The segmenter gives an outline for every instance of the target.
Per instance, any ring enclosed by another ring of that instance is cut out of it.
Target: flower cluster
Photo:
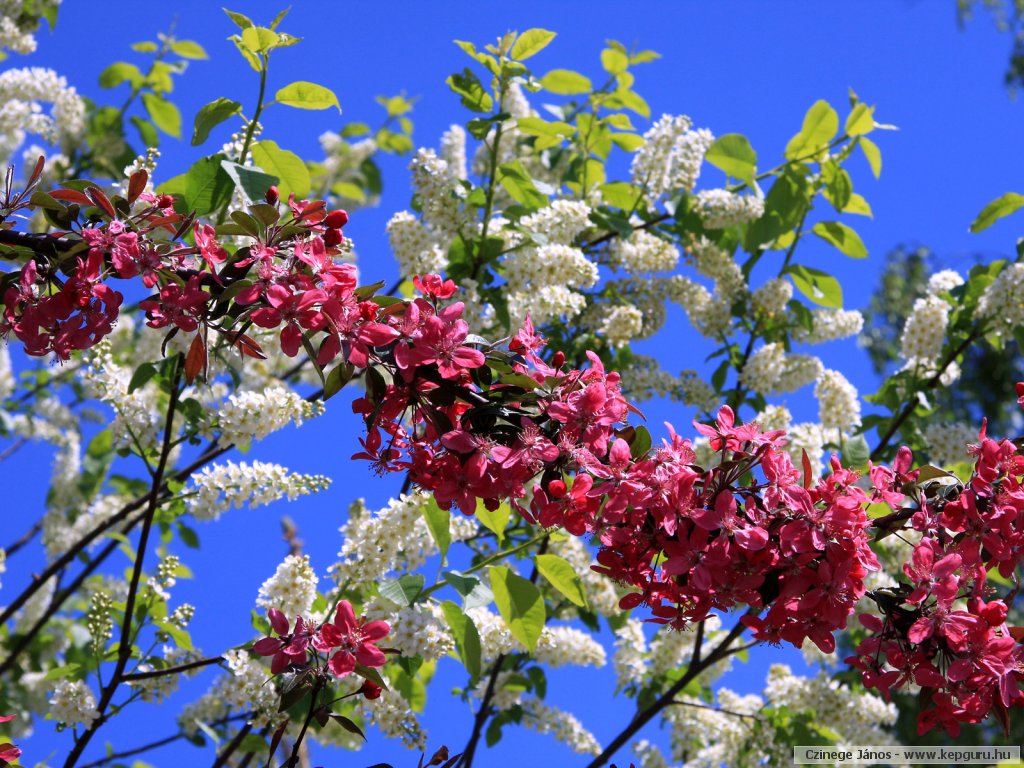
[[[910,682],[923,687],[922,706],[917,729],[922,735],[938,725],[955,737],[962,723],[977,723],[993,711],[1005,725],[1010,707],[1024,706],[1024,647],[1018,641],[1022,629],[1007,625],[1008,607],[1002,600],[990,598],[990,572],[995,571],[1004,579],[1013,575],[1024,558],[1024,460],[1011,440],[999,442],[986,437],[983,427],[979,444],[971,447],[977,461],[971,481],[956,494],[912,491],[911,506],[904,507],[904,492],[917,475],[908,472],[911,461],[910,449],[902,448],[892,469],[876,466],[871,474],[878,493],[895,511],[881,527],[889,531],[906,524],[922,535],[903,569],[904,579],[894,588],[873,591],[872,596],[882,616],[863,614],[859,621],[871,632],[847,661],[861,671],[864,684],[887,695]]]

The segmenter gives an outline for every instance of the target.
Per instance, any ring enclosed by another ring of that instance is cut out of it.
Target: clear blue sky
[[[320,82],[337,91],[348,121],[379,122],[374,96],[404,91],[419,98],[414,116],[417,144],[433,146],[450,123],[465,119],[443,79],[468,63],[451,39],[488,42],[507,30],[542,26],[560,33],[555,42],[532,62],[538,71],[564,66],[597,76],[599,51],[608,37],[661,52],[663,60],[637,69],[637,87],[655,115],[685,113],[717,134],[740,132],[748,135],[765,168],[774,165],[809,105],[823,97],[843,111],[849,86],[877,108],[878,121],[897,124],[901,131],[878,136],[885,161],[881,180],[874,181],[863,162],[854,162],[854,187],[870,201],[876,218],[853,221],[872,254],[867,261],[848,261],[823,244],[808,244],[802,262],[840,275],[849,309],[868,302],[883,254],[898,243],[920,243],[931,247],[946,265],[965,271],[973,253],[1010,254],[1018,230],[1007,220],[979,236],[967,234],[968,223],[987,201],[1008,190],[1024,191],[1024,111],[1003,90],[1002,76],[1010,43],[984,16],[960,32],[952,0],[843,3],[771,2],[668,3],[548,2],[526,0],[513,4],[469,2],[381,3],[299,2],[281,28],[304,38],[300,45],[274,54],[270,89],[299,78]],[[351,462],[357,424],[343,402],[332,403],[328,415],[297,432],[291,429],[259,445],[253,456],[336,478],[333,490],[305,502],[228,514],[219,524],[202,528],[203,554],[184,552],[197,580],[179,585],[174,595],[199,607],[193,633],[198,645],[211,654],[247,638],[248,614],[259,586],[284,554],[277,521],[286,513],[296,519],[315,566],[326,568],[341,544],[337,532],[353,495],[381,505],[396,489]],[[174,94],[188,133],[197,108],[221,95],[252,105],[256,89],[253,73],[225,39],[234,29],[215,2],[147,4],[105,0],[100,4],[69,1],[62,7],[56,33],[40,35],[40,50],[31,57],[12,57],[3,66],[53,66],[85,95],[118,104],[124,95],[100,92],[96,75],[116,58],[140,62],[127,46],[177,22],[176,35],[201,41],[212,59],[193,63]],[[606,743],[629,717],[628,701],[612,702],[613,673],[573,670],[553,676],[551,702],[571,709]],[[408,176],[404,160],[385,162],[385,193],[379,209],[360,212],[346,230],[357,243],[366,281],[393,277],[395,268],[382,233],[386,219],[409,203]],[[274,109],[264,118],[265,135],[304,157],[319,158],[318,135],[340,126],[336,113]],[[443,662],[426,720],[432,744],[461,748],[470,729],[472,715],[461,703],[444,701],[447,688],[464,682]],[[671,370],[702,366],[702,355],[677,319],[651,346]],[[45,490],[39,483],[22,483],[3,502],[7,532],[18,534],[40,513]],[[864,392],[873,388],[868,360],[852,341],[821,348],[827,364],[840,368]],[[516,757],[539,766],[581,763],[548,738],[527,733],[514,739]],[[167,725],[150,727],[144,706],[102,732],[121,748],[167,733]],[[362,765],[386,759],[401,767],[416,761],[374,735],[359,757],[324,757],[324,765]],[[42,478],[50,461],[46,451],[34,446],[3,465],[3,478]],[[730,685],[743,691],[759,690],[768,664],[780,657],[769,648],[731,676]],[[158,180],[182,172],[197,155],[187,142],[163,141]],[[69,734],[51,735],[46,727],[25,744],[28,762],[68,749]],[[280,7],[271,2],[242,2],[232,7],[265,24]],[[646,409],[653,425],[666,418],[684,427],[693,414],[659,406]],[[35,564],[15,561],[4,578],[4,592],[13,592]],[[155,765],[191,764],[197,753],[166,751],[152,756]],[[514,743],[503,743],[497,751],[480,755],[478,766],[503,766]],[[813,409],[794,401],[790,407],[806,418]],[[222,126],[209,146],[216,146],[231,131]]]

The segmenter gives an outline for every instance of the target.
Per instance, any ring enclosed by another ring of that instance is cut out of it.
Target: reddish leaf
[[[115,210],[107,197],[99,188],[94,186],[87,188],[85,193],[92,203],[104,210],[111,219],[116,219],[117,217]]]
[[[187,384],[192,384],[200,372],[204,372],[207,364],[207,350],[201,334],[197,333],[192,342],[186,357],[184,374]]]
[[[303,208],[298,219],[304,219],[309,218],[325,210],[326,208],[326,203],[322,200],[318,200],[309,203],[305,208]]]
[[[244,334],[240,334],[234,339],[233,344],[243,356],[247,356],[259,359],[266,359],[266,356],[258,343],[250,337]]]
[[[282,739],[288,725],[289,721],[285,720],[275,731],[272,737],[268,758],[272,758]]]
[[[812,469],[812,465],[806,450],[802,450],[803,480],[803,486],[805,489],[809,489],[811,485]]]
[[[365,742],[366,738],[363,732],[356,723],[344,716],[336,714],[332,714],[328,717],[336,722],[347,731],[355,735],[359,735]]]
[[[433,755],[428,765],[433,766],[440,765],[449,759],[449,749],[445,746],[441,746]]]
[[[44,167],[45,159],[41,154],[38,159],[35,168],[28,181],[27,185],[27,189],[31,189],[38,183]]]
[[[631,403],[627,403],[627,410],[637,415],[646,422],[646,416],[635,406]]]
[[[75,190],[67,189],[58,189],[49,193],[51,197],[60,200],[77,203],[81,205],[89,206],[93,205],[93,201],[84,194]]]
[[[1008,628],[1011,636],[1019,643],[1024,643],[1024,627],[1016,626],[1010,626]]]
[[[138,199],[139,195],[143,192],[148,181],[148,173],[145,169],[141,169],[132,174],[129,180],[127,198],[128,203],[132,204]]]

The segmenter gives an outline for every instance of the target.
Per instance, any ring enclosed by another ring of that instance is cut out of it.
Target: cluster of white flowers
[[[927,286],[927,291],[929,295],[938,296],[964,284],[964,280],[960,274],[952,270],[943,270],[933,274],[929,279]]]
[[[142,700],[149,702],[161,702],[178,689],[181,679],[181,675],[192,676],[199,673],[200,669],[196,668],[180,674],[168,674],[134,681],[128,684],[142,692]],[[164,659],[168,667],[186,664],[200,659],[202,655],[194,650],[187,650],[165,645],[162,650]],[[152,671],[152,667],[147,664],[140,664],[136,672],[145,672]]]
[[[446,162],[447,166],[454,178],[462,180],[467,179],[466,133],[461,125],[453,124],[442,136],[440,142],[441,158]]]
[[[791,335],[794,340],[814,345],[851,337],[860,333],[864,323],[864,318],[861,312],[856,310],[832,309],[819,309],[812,312],[813,328],[809,332],[802,326],[797,327]]]
[[[751,297],[752,308],[757,319],[771,320],[783,313],[793,294],[793,284],[785,278],[772,278],[754,291]]]
[[[288,617],[302,616],[307,617],[317,595],[318,577],[310,564],[308,555],[289,554],[277,567],[274,574],[261,585],[256,602],[263,609],[276,608]]]
[[[223,653],[229,672],[219,677],[205,694],[182,710],[178,717],[178,722],[182,730],[190,737],[200,731],[197,722],[210,724],[236,712],[252,712],[260,726],[280,716],[276,714],[278,699],[276,687],[267,683],[268,671],[262,666],[246,650],[230,650]]]
[[[633,744],[633,750],[639,761],[638,768],[670,768],[668,760],[657,746],[644,739]]]
[[[446,250],[442,245],[437,236],[409,211],[402,211],[395,214],[389,221],[386,227],[390,246],[399,264],[400,273],[404,276],[413,276],[436,273],[443,273],[447,268],[448,262]]]
[[[613,657],[613,664],[616,674],[617,686],[622,688],[642,680],[648,675],[649,669],[648,651],[643,622],[636,619],[628,619],[620,628],[615,631],[615,651]]]
[[[7,345],[0,346],[0,402],[8,397],[14,392],[16,385],[10,354]],[[4,413],[4,409],[0,407],[0,417]]]
[[[427,495],[411,494],[391,499],[384,508],[369,513],[361,499],[350,505],[348,520],[341,529],[343,543],[336,562],[329,569],[332,578],[339,584],[347,584],[353,588],[375,584],[399,566],[410,572],[424,563],[437,549],[423,516],[423,508],[429,503]],[[450,531],[453,541],[462,541],[474,535],[477,530],[476,519],[454,514],[450,519]]]
[[[76,503],[65,506],[51,503],[43,519],[43,543],[50,558],[55,558],[62,554],[91,531],[121,511],[129,499],[116,494],[112,494],[99,497],[87,503],[79,497]],[[93,548],[100,542],[93,542]],[[85,510],[80,506],[85,504]],[[64,454],[63,450],[58,456]]]
[[[967,445],[977,442],[978,436],[977,428],[963,423],[946,424],[938,422],[931,422],[923,429],[923,436],[928,446],[928,452],[932,462],[940,466],[947,466],[968,461]]]
[[[744,295],[747,291],[747,282],[742,270],[728,251],[703,236],[688,243],[687,256],[700,274],[715,281],[715,295],[727,301],[732,302]]]
[[[427,748],[427,734],[410,708],[409,702],[392,689],[384,689],[376,700],[362,700],[361,705],[366,720],[373,723],[387,738],[400,738],[405,748],[423,751]]]
[[[794,392],[819,379],[824,371],[824,367],[820,359],[813,355],[799,354],[787,354],[782,373],[775,383],[773,392],[784,393]]]
[[[33,67],[8,70],[0,74],[0,161],[7,162],[29,133],[37,135],[46,143],[58,145],[75,143],[85,129],[85,104],[74,88],[67,85],[66,79],[50,69]],[[49,116],[43,112],[42,103],[52,104]]]
[[[290,472],[281,465],[259,461],[237,463],[229,461],[223,464],[208,466],[191,476],[192,486],[188,491],[187,507],[197,520],[214,520],[231,508],[239,509],[246,505],[255,508],[286,497],[290,500],[326,489],[330,483],[330,479],[321,475],[307,475]]]
[[[653,272],[674,270],[679,262],[679,250],[674,244],[643,229],[635,229],[628,239],[615,238],[609,247],[608,254],[611,264],[616,267],[620,267],[631,275],[642,275]]]
[[[765,393],[773,392],[783,372],[786,358],[785,349],[781,343],[771,343],[763,346],[754,352],[748,359],[740,373],[740,381],[746,387],[756,392]]]
[[[912,364],[930,365],[935,363],[942,350],[949,319],[950,305],[942,299],[931,295],[916,300],[913,309],[904,326],[901,337],[901,356]]]
[[[726,333],[732,324],[731,301],[721,297],[713,298],[711,293],[702,285],[678,274],[670,279],[670,296],[672,301],[682,307],[686,312],[690,321],[701,334],[709,338],[716,338]]]
[[[8,50],[18,54],[26,55],[32,53],[36,50],[37,43],[32,30],[24,27],[19,23],[25,10],[23,0],[0,0],[0,52]]]
[[[589,218],[591,211],[590,207],[582,201],[566,200],[555,200],[549,205],[519,220],[520,229],[528,233],[541,236],[545,242],[567,245],[572,245],[579,236],[591,225]],[[501,222],[495,220],[492,224]]]
[[[679,382],[680,396],[683,403],[697,408],[700,412],[709,413],[717,409],[721,398],[712,385],[701,377],[694,370],[686,370],[680,373]]]
[[[366,615],[369,620],[386,620],[391,628],[387,638],[387,646],[399,649],[403,656],[409,657],[418,655],[427,661],[440,658],[454,650],[455,643],[448,629],[446,620],[440,606],[435,603],[419,603],[395,610],[395,605],[383,598],[378,598],[371,601],[366,607]]]
[[[525,726],[542,734],[551,734],[557,740],[579,754],[600,754],[601,748],[593,734],[585,728],[575,716],[570,713],[547,704],[539,699],[530,697],[522,700],[523,722]]]
[[[240,391],[231,395],[222,403],[208,413],[206,422],[203,427],[203,434],[211,438],[218,434],[222,443],[244,445],[260,440],[292,423],[299,427],[306,420],[322,414],[324,409],[322,402],[309,402],[290,389],[280,384],[273,384],[260,391]]]
[[[603,667],[606,662],[606,653],[602,645],[596,641],[592,635],[575,628],[564,626],[546,626],[539,637],[533,658],[541,663],[553,668],[569,665],[596,667]]]
[[[88,729],[99,716],[95,698],[91,689],[83,681],[75,681],[63,680],[57,684],[52,696],[49,700],[50,712],[54,719],[70,727],[82,725]]]
[[[894,703],[887,703],[880,697],[871,693],[856,692],[821,673],[811,678],[796,676],[788,665],[774,663],[770,669],[765,689],[765,698],[773,706],[785,706],[791,710],[812,712],[817,720],[827,725],[841,736],[840,746],[893,743],[893,735],[884,728],[896,722],[898,711]]]
[[[768,405],[754,417],[753,421],[757,423],[763,431],[788,430],[792,420],[792,415],[786,406],[771,404]]]
[[[599,330],[600,334],[605,337],[609,346],[616,348],[624,346],[634,339],[640,336],[643,330],[643,312],[635,307],[620,305],[613,308],[607,315]]]
[[[579,314],[585,306],[585,297],[574,289],[590,289],[598,282],[598,268],[580,249],[561,243],[549,243],[541,246],[523,248],[507,256],[504,263],[507,283],[509,312],[513,326],[518,325],[529,314],[537,325],[560,317],[571,318]]]
[[[719,768],[722,764],[734,768],[744,768],[776,763],[770,760],[772,749],[770,734],[760,727],[756,714],[764,705],[763,698],[753,694],[741,696],[726,688],[720,688],[716,693],[716,706],[687,695],[680,697],[679,704],[667,709],[664,718],[670,723],[674,759],[684,761],[687,768]]]
[[[980,299],[976,311],[976,316],[980,319],[991,320],[993,329],[998,333],[1011,335],[1014,329],[1024,325],[1024,263],[1013,263],[1006,266],[985,290]]]
[[[431,230],[449,241],[472,223],[463,209],[459,194],[463,190],[453,169],[431,149],[419,148],[409,166],[413,173],[413,182],[416,198],[419,203],[423,221]]]
[[[662,369],[658,361],[651,357],[638,355],[630,361],[630,365],[623,367],[620,371],[620,384],[624,393],[636,400],[645,400],[655,397],[671,397],[677,399],[683,398],[679,379]]]
[[[756,195],[740,195],[724,189],[712,189],[699,191],[695,197],[695,211],[708,229],[723,229],[744,224],[756,220],[764,214],[764,199]]]
[[[705,153],[715,139],[708,130],[691,130],[692,122],[688,117],[663,115],[643,136],[645,142],[635,154],[631,164],[631,176],[634,184],[645,189],[648,199],[653,200],[666,192],[679,189],[691,192],[696,185]]]
[[[802,457],[805,451],[811,466],[812,476],[811,480],[816,480],[820,477],[824,452],[825,439],[820,425],[812,422],[794,424],[788,428],[788,442],[786,448],[795,467],[803,471]]]
[[[814,394],[819,403],[819,416],[822,427],[827,429],[831,428],[843,430],[860,425],[860,400],[856,389],[840,372],[827,368],[822,374],[815,387]]]
[[[114,410],[115,416],[110,428],[111,434],[115,436],[117,446],[148,450],[158,446],[162,429],[162,409],[159,403],[159,390],[155,384],[149,383],[128,392],[134,370],[117,362],[113,339],[104,339],[86,354],[87,366],[81,376],[88,395],[105,403]]]

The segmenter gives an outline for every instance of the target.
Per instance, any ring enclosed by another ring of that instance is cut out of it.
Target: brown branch
[[[224,656],[216,656],[193,661],[161,669],[155,669],[142,672],[138,672],[122,675],[122,681],[127,683],[134,681],[152,679],[200,668],[225,661]]]
[[[42,520],[39,520],[16,541],[4,549],[5,555],[8,557],[22,548],[32,540],[38,532],[42,530]]]

